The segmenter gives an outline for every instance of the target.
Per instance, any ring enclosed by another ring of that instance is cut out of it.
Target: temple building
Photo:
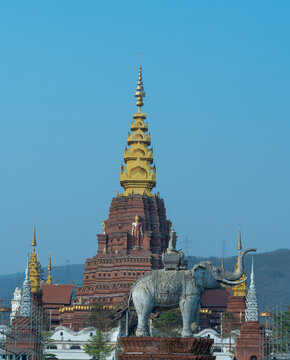
[[[97,254],[86,260],[83,282],[83,286],[76,288],[76,299],[74,305],[80,307],[80,311],[86,311],[85,307],[95,303],[115,306],[119,304],[130,289],[133,282],[141,275],[153,269],[158,269],[163,267],[161,256],[168,246],[169,234],[169,222],[166,217],[166,212],[164,202],[159,196],[152,193],[152,189],[156,186],[156,169],[153,163],[153,150],[151,146],[151,137],[148,131],[148,124],[146,120],[146,115],[142,110],[145,94],[142,79],[142,68],[140,65],[137,89],[135,93],[137,100],[137,112],[133,114],[133,122],[131,122],[131,131],[128,135],[124,155],[125,165],[121,166],[120,182],[125,191],[121,194],[117,194],[112,200],[108,218],[102,222],[102,233],[97,235],[98,239],[98,249]],[[63,308],[61,312],[63,321],[78,310],[71,308]]]
[[[71,305],[74,285],[73,284],[53,284],[53,281],[51,273],[52,269],[51,258],[51,254],[49,254],[48,271],[46,282],[42,284],[42,302],[46,323],[46,328],[51,330],[55,328],[60,325],[61,315],[59,310],[64,307]]]

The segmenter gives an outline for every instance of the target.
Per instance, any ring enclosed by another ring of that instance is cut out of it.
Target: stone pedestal
[[[177,338],[155,337],[121,337],[120,341],[123,351],[118,358],[120,360],[142,360],[156,359],[176,360],[214,360],[215,356],[211,355],[211,347],[213,343],[213,339],[199,338]]]

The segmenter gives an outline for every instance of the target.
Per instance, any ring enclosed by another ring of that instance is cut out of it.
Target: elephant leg
[[[192,337],[193,335],[192,331],[191,330],[191,326],[193,319],[193,302],[191,297],[183,299],[181,299],[179,303],[179,305],[183,320],[183,327],[181,335],[183,337]]]
[[[193,321],[191,326],[191,330],[194,332],[197,332],[199,329],[199,317],[200,307],[200,303],[198,307],[197,305],[197,308],[194,314]]]
[[[145,336],[150,336],[148,325],[148,319],[151,312],[153,308],[153,304],[152,300],[150,296],[144,292],[142,290],[142,294],[140,291],[135,297],[133,293],[133,301],[135,309],[137,313],[138,319],[138,323],[136,332],[136,336],[140,337]]]

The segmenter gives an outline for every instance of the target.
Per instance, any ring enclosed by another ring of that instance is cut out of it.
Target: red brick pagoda
[[[163,200],[158,195],[153,195],[151,191],[156,184],[156,169],[153,165],[153,151],[150,147],[151,137],[148,133],[148,124],[145,120],[147,115],[141,111],[145,95],[142,80],[142,69],[140,65],[138,83],[136,92],[138,112],[132,115],[134,120],[131,124],[131,131],[128,135],[127,141],[128,145],[125,149],[124,158],[125,166],[122,165],[120,178],[121,186],[125,189],[124,193],[118,195],[112,200],[108,219],[103,222],[102,234],[98,234],[98,251],[96,255],[86,260],[83,282],[83,286],[76,288],[76,303],[90,305],[94,303],[112,305],[119,305],[124,295],[128,293],[133,282],[140,276],[146,272],[163,267],[160,255],[167,249],[169,236],[169,222],[166,217],[166,212]],[[61,317],[66,317],[64,312]]]

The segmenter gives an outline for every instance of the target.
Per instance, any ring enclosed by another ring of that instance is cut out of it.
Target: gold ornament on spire
[[[237,250],[239,251],[239,255],[241,250],[242,250],[241,235],[240,226],[239,227],[239,232],[238,245]]]
[[[46,284],[52,284],[52,279],[51,272],[52,268],[51,263],[51,252],[49,252],[49,256],[48,269],[48,275],[46,280]]]
[[[40,288],[40,278],[38,261],[36,251],[35,253],[36,241],[36,235],[35,224],[34,226],[32,244],[33,249],[30,257],[29,264],[29,277],[31,289],[31,292],[34,293],[38,292]]]
[[[233,295],[236,296],[246,296],[247,292],[247,287],[246,282],[240,284],[233,286],[232,285]],[[242,249],[241,237],[241,233],[240,226],[239,227],[239,231],[238,244],[237,248],[239,255]],[[240,277],[239,281],[243,280],[246,278],[246,274],[245,273]],[[237,271],[238,267],[238,256],[237,259],[237,263],[236,261],[235,271]]]
[[[35,224],[34,226],[33,235],[32,244],[31,244],[33,248],[34,250],[34,248],[37,244],[36,243],[36,235]]]
[[[128,134],[127,143],[129,148],[125,147],[124,158],[126,165],[121,167],[120,181],[121,185],[125,190],[123,194],[125,196],[135,195],[136,194],[149,196],[153,196],[152,191],[151,193],[152,188],[156,186],[156,170],[155,165],[151,166],[153,162],[153,149],[149,147],[151,143],[151,138],[150,133],[146,134],[148,130],[148,123],[145,122],[146,114],[141,112],[141,108],[143,105],[143,99],[145,96],[142,77],[142,67],[140,64],[139,69],[139,74],[137,88],[135,94],[137,100],[136,104],[138,108],[138,112],[133,114],[134,122],[131,123],[131,131],[133,132]]]

